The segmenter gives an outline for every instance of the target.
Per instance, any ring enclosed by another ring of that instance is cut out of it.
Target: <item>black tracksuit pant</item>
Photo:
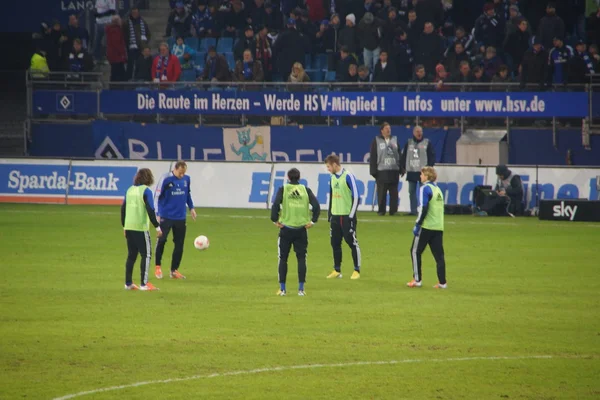
[[[341,271],[342,257],[342,239],[346,242],[351,249],[355,270],[360,272],[361,256],[360,248],[356,236],[356,226],[357,222],[355,217],[351,218],[348,216],[331,216],[330,227],[331,244],[333,251],[334,265],[334,269],[339,272]]]
[[[156,249],[156,265],[161,265],[165,245],[170,231],[173,230],[173,237],[174,247],[171,264],[171,271],[178,270],[182,259],[184,243],[186,232],[186,220],[174,220],[161,218],[160,227],[163,233],[162,237],[158,238]]]
[[[138,231],[126,230],[125,234],[127,242],[128,254],[126,262],[126,272],[125,281],[126,285],[130,285],[134,282],[132,278],[134,265],[138,255],[138,253],[141,257],[140,269],[141,277],[141,284],[142,286],[146,285],[148,278],[148,269],[150,268],[151,256],[151,243],[149,231]]]
[[[389,204],[390,206],[389,211],[390,215],[394,215],[398,210],[398,188],[399,182],[379,182],[378,180],[377,185],[378,209],[378,214],[385,214],[386,210],[386,202],[388,192],[390,197]]]
[[[415,281],[421,281],[422,277],[421,268],[421,256],[427,245],[429,245],[437,265],[437,273],[439,284],[446,284],[445,261],[443,243],[443,231],[430,230],[422,228],[419,236],[414,237],[411,249],[411,256],[413,267],[413,277]]]
[[[288,259],[290,251],[293,248],[296,255],[298,266],[298,283],[305,283],[307,268],[306,261],[308,241],[307,229],[303,227],[298,229],[284,227],[280,229],[278,241],[279,271],[279,283],[286,283],[286,279],[288,270]]]

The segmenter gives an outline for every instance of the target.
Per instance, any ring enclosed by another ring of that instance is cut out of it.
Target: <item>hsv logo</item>
[[[564,201],[561,201],[560,205],[557,205],[553,206],[553,216],[556,217],[564,217],[569,218],[570,221],[573,221],[577,211],[578,207],[579,206],[571,206],[565,205]]]
[[[74,111],[74,99],[73,94],[58,94],[56,95],[57,99],[57,111]]]

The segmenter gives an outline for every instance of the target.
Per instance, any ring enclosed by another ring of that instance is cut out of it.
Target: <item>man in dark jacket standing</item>
[[[525,84],[538,84],[541,91],[544,88],[546,80],[548,76],[548,53],[543,47],[539,38],[536,37],[532,48],[526,51],[523,57],[521,68],[521,81],[520,79],[521,88],[525,88]]]
[[[554,2],[549,2],[546,8],[547,15],[542,18],[539,24],[537,35],[545,49],[551,49],[553,46],[553,39],[556,37],[565,37],[565,25],[563,20],[556,13],[556,6]]]
[[[429,140],[423,138],[423,130],[420,126],[416,126],[413,130],[413,138],[409,139],[401,154],[400,162],[401,170],[400,172],[402,176],[406,173],[407,175],[406,179],[409,184],[410,208],[410,215],[417,215],[418,200],[417,195],[418,185],[420,185],[420,178],[421,168],[428,166],[434,167],[435,161],[435,154],[433,146]]]
[[[370,174],[376,179],[377,185],[378,209],[378,215],[385,216],[387,195],[389,191],[390,205],[389,214],[394,215],[398,209],[398,189],[400,169],[400,156],[397,136],[391,136],[391,127],[389,123],[385,122],[380,126],[380,135],[375,137],[371,145],[370,154]]]

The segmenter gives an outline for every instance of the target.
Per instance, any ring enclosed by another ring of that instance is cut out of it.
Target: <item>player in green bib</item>
[[[306,263],[306,258],[308,243],[307,229],[311,228],[318,220],[320,212],[320,205],[312,191],[300,182],[300,173],[298,169],[293,168],[288,171],[288,182],[278,190],[271,211],[271,219],[276,226],[280,228],[278,241],[279,269],[279,280],[280,288],[276,295],[286,296],[287,261],[292,245],[296,254],[298,264],[299,296],[306,296],[304,288],[307,268]],[[309,204],[312,208],[312,217],[310,212]]]
[[[440,289],[445,289],[447,288],[443,242],[444,220],[444,199],[443,194],[439,187],[435,184],[437,178],[437,174],[433,167],[425,167],[421,169],[420,179],[422,184],[419,195],[418,217],[413,231],[414,237],[411,249],[411,256],[413,267],[413,280],[406,284],[410,287],[422,287],[421,260],[421,256],[427,245],[429,245],[437,265],[438,284],[433,287]]]
[[[343,170],[338,156],[333,154],[326,157],[325,162],[328,170],[331,174],[330,185],[330,196],[328,218],[330,222],[330,228],[331,244],[333,251],[334,265],[334,269],[327,277],[328,279],[335,278],[342,278],[341,268],[342,258],[342,240],[345,240],[349,247],[351,248],[354,265],[354,271],[350,279],[360,279],[360,273],[361,253],[356,234],[356,226],[357,224],[356,215],[359,199],[355,176],[344,169]]]
[[[128,188],[126,195],[121,208],[121,220],[127,242],[128,254],[126,265],[125,290],[137,290],[152,291],[159,290],[148,281],[148,269],[150,268],[151,256],[151,241],[149,231],[150,222],[156,229],[158,238],[162,235],[156,216],[153,204],[153,194],[149,187],[153,184],[154,179],[151,170],[147,168],[142,168],[137,173],[134,179],[134,185]],[[141,284],[139,287],[133,283],[132,277],[134,264],[137,258],[138,252],[141,256],[140,272],[141,274]]]

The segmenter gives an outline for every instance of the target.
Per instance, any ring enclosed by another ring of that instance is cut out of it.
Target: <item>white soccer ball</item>
[[[194,245],[196,249],[200,250],[204,250],[208,248],[209,246],[209,240],[206,236],[203,235],[197,236],[194,241]]]

